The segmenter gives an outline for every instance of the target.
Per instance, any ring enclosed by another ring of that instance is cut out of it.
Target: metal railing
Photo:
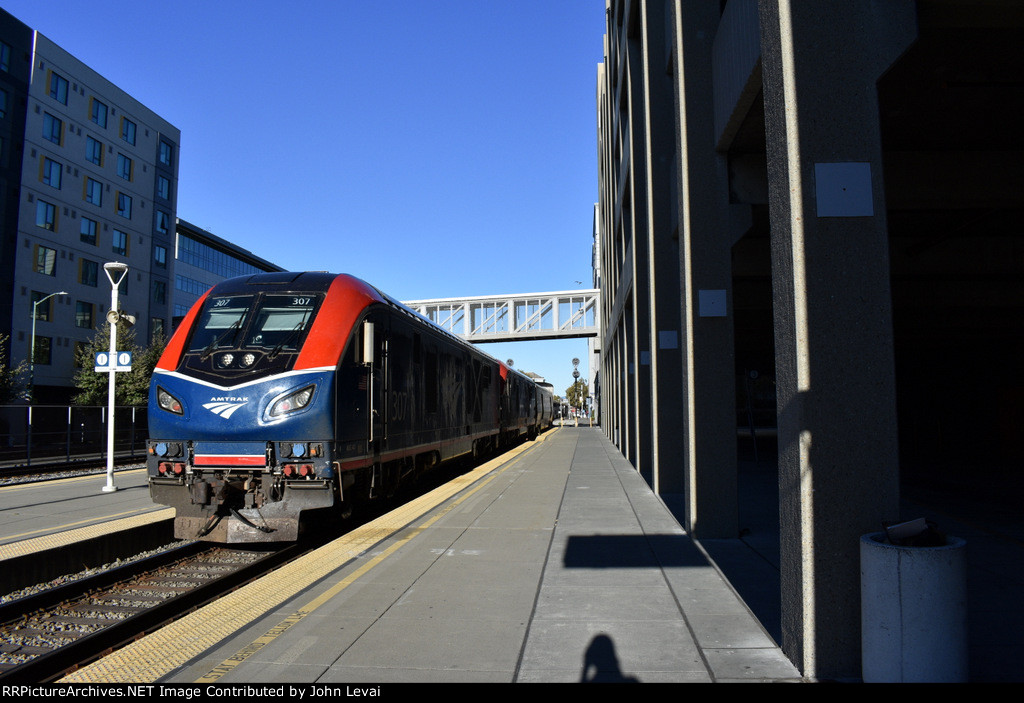
[[[106,407],[37,405],[0,405],[0,464],[7,466],[30,466],[34,463],[44,463],[105,458],[107,450],[107,429],[108,411]],[[148,433],[147,412],[146,407],[122,406],[115,408],[114,416],[115,426],[114,451],[116,455],[142,459],[145,455],[145,442]]]
[[[409,301],[404,304],[453,334],[475,343],[504,341],[591,337],[600,335],[600,324],[597,316],[599,291],[595,289],[558,292]]]

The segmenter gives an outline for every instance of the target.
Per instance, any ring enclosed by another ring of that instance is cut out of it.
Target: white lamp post
[[[117,359],[117,324],[120,319],[118,304],[119,285],[127,274],[128,268],[127,264],[116,262],[104,263],[104,271],[112,286],[111,297],[111,308],[106,317],[110,327],[110,361],[108,387],[108,427],[107,450],[107,484],[101,489],[105,492],[112,492],[118,490],[113,481],[114,445],[115,424],[114,420],[115,398],[115,371]]]
[[[52,297],[59,295],[67,295],[67,292],[62,291],[50,294],[33,303],[32,316],[31,346],[30,353],[30,369],[29,392],[28,396],[30,403],[34,401],[34,367],[35,347],[36,329],[37,311],[38,305]]]
[[[580,405],[580,398],[578,386],[578,379],[580,375],[578,368],[580,361],[578,358],[573,358],[572,362],[574,369],[573,374],[574,382],[573,386],[574,392],[574,401]],[[578,405],[575,414],[575,426],[579,426],[579,407]]]

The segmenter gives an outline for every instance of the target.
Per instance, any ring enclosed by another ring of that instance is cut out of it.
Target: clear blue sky
[[[43,34],[181,130],[178,216],[288,269],[351,272],[402,300],[591,288],[592,203],[597,199],[595,70],[603,55],[604,0],[200,0],[149,1],[0,0],[0,7]],[[560,394],[571,382],[571,358],[578,356],[586,377],[586,341],[483,345],[484,351],[546,376]]]

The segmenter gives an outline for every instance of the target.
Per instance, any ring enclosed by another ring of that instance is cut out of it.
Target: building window
[[[56,254],[55,250],[42,245],[35,245],[34,268],[35,272],[50,276],[55,276]]]
[[[0,71],[9,72],[10,64],[11,47],[4,42],[0,42]]]
[[[127,118],[121,117],[121,138],[125,141],[134,146],[136,142],[136,124]]]
[[[102,143],[90,136],[87,136],[86,141],[86,152],[85,156],[86,160],[96,165],[101,166],[103,165],[103,156],[104,152]]]
[[[209,284],[178,274],[176,277],[176,289],[195,296],[200,296],[210,288]]]
[[[159,148],[158,159],[160,163],[165,165],[170,166],[172,162],[172,145],[164,141],[160,141]]]
[[[163,318],[151,318],[151,338],[153,341],[165,339],[165,323]]]
[[[226,278],[244,275],[263,273],[264,270],[185,235],[179,235],[177,239],[176,258],[181,261]],[[205,292],[210,286],[206,286],[200,293]]]
[[[36,321],[50,322],[52,319],[52,306],[54,298],[51,297],[41,304],[37,304],[50,294],[37,291],[32,291],[30,298],[30,315],[34,312]]]
[[[97,245],[97,239],[98,223],[90,218],[83,217],[81,220],[80,235],[80,241],[87,244],[93,245]]]
[[[154,245],[154,259],[156,267],[165,269],[167,265],[167,248],[160,245]]]
[[[90,119],[99,126],[106,129],[107,123],[107,117],[108,109],[106,104],[94,98],[91,98]]]
[[[59,190],[61,187],[63,165],[47,157],[43,157],[41,165],[41,179],[43,183]]]
[[[7,112],[9,104],[9,93],[5,90],[0,90],[0,118],[5,118]]]
[[[69,85],[67,80],[58,74],[51,71],[49,74],[49,87],[48,92],[50,97],[62,104],[67,105],[68,93],[68,89]]]
[[[167,234],[169,230],[169,216],[166,212],[158,211],[157,214],[157,219],[156,228],[159,233]]]
[[[112,241],[112,251],[117,254],[124,256],[127,256],[128,250],[128,241],[129,241],[127,233],[114,229]]]
[[[97,206],[102,206],[102,183],[86,176],[84,186],[84,197],[85,201]]]
[[[166,282],[158,280],[153,280],[152,297],[152,301],[156,304],[166,304]]]
[[[44,121],[42,133],[43,138],[58,145],[62,145],[63,127],[63,122],[58,118],[48,113],[44,113]]]
[[[132,210],[132,198],[124,193],[118,192],[117,195],[117,214],[125,218],[130,219]]]
[[[165,200],[170,200],[170,181],[166,176],[159,175],[157,178],[157,196]]]
[[[55,205],[40,199],[37,199],[36,225],[50,231],[57,231],[57,209]]]
[[[79,283],[97,288],[98,274],[99,267],[97,262],[82,258],[79,258]]]
[[[92,328],[95,306],[91,303],[80,301],[76,301],[76,307],[75,326],[81,328]]]
[[[133,177],[133,163],[132,159],[123,154],[119,153],[118,158],[117,171],[119,176],[127,181],[131,181]]]
[[[34,339],[34,346],[33,363],[36,365],[49,365],[51,362],[51,338],[37,335]]]

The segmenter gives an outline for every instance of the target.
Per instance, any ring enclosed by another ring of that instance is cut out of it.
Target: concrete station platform
[[[668,510],[597,428],[560,428],[424,496],[211,605],[65,678],[67,682],[198,683],[578,682],[583,681],[698,682],[740,680],[798,680],[800,676],[725,579],[684,532]]]
[[[671,514],[674,496],[656,497],[598,428],[563,428],[473,471],[338,540],[297,562],[69,677],[77,682],[292,683],[635,680],[645,682],[796,680],[800,677],[767,634],[779,632],[777,482],[772,462],[740,465],[741,539],[691,541]],[[970,681],[1024,681],[1018,661],[1024,653],[1024,533],[1013,496],[998,501],[962,490],[943,493],[906,490],[903,510],[906,517],[925,516],[968,542],[968,584]],[[19,574],[28,554],[59,545],[79,564],[89,542],[116,531],[121,536],[167,525],[172,511],[150,503],[143,470],[117,472],[117,492],[104,494],[105,474],[0,488],[0,576]]]
[[[91,474],[68,478],[0,486],[0,545],[12,545],[64,534],[70,531],[108,522],[112,519],[127,518],[161,510],[164,506],[153,504],[149,497],[146,473],[143,468],[116,471],[113,480],[114,492],[103,492],[108,483],[107,474]],[[0,550],[0,560],[9,555],[13,546]]]

